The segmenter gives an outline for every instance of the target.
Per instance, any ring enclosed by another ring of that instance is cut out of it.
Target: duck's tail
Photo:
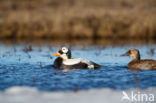
[[[108,67],[107,66],[101,65],[95,63],[94,65],[95,69],[104,68]]]

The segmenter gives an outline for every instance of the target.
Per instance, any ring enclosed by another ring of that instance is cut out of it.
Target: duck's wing
[[[87,64],[89,69],[96,69],[101,67],[101,66],[94,62],[88,60],[82,59],[81,58],[81,62]]]
[[[155,70],[156,70],[156,62],[155,60],[153,64],[152,62],[152,69]]]
[[[79,64],[81,62],[81,58],[75,58],[71,59],[65,60],[63,62],[64,65],[72,65]]]
[[[148,59],[144,59],[146,60],[140,60],[144,63],[142,64],[147,66],[148,67],[150,68],[148,69],[153,69],[154,70],[155,69],[156,71],[156,61],[154,60]]]
[[[145,59],[146,60],[133,61],[128,64],[128,68],[133,69],[137,69],[135,70],[139,69],[144,70],[148,70],[153,69],[154,70],[155,69],[156,71],[156,61],[155,60]]]
[[[70,59],[62,62],[64,63],[62,64],[69,66],[67,65],[71,65],[75,67],[84,68],[95,69],[100,67],[101,66],[91,61],[80,58],[72,58],[74,59]]]
[[[68,65],[73,65],[77,64],[82,63],[86,64],[91,65],[94,63],[92,62],[91,61],[80,58],[72,58],[74,59],[70,59],[63,61],[63,64]]]

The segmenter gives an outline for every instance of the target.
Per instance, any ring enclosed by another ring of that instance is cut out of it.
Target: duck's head
[[[67,60],[65,59],[70,59],[71,57],[71,53],[70,49],[66,47],[62,47],[58,52],[53,55],[56,56],[60,56],[62,59]]]
[[[140,60],[140,55],[139,50],[133,48],[129,50],[124,54],[121,56],[129,56],[136,60]]]

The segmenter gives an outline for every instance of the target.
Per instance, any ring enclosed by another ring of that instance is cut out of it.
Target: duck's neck
[[[63,61],[69,60],[69,58],[68,57],[64,57],[63,59],[62,57]]]
[[[68,60],[70,58],[65,54],[64,54],[60,56],[63,60]]]
[[[140,54],[137,54],[139,55],[134,56],[132,61],[136,61],[140,60]]]

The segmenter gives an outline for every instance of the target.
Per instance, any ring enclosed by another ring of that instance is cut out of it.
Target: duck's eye
[[[62,48],[62,51],[65,53],[69,52],[68,51],[68,49],[66,48]]]

